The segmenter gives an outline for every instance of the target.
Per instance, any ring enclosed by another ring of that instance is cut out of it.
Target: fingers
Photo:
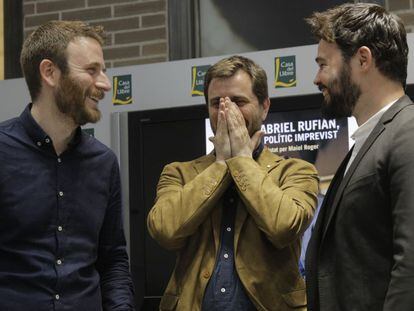
[[[224,102],[228,113],[226,114],[229,127],[229,131],[231,129],[233,130],[240,127],[245,126],[245,121],[243,116],[236,104],[233,102],[227,97],[226,97]]]
[[[226,97],[224,101],[227,109],[226,112],[226,118],[228,129],[230,145],[231,145],[232,156],[251,156],[250,146],[251,142],[244,118],[238,106],[227,97]]]
[[[224,99],[220,99],[219,109],[217,119],[217,127],[215,136],[213,140],[213,145],[214,143],[216,154],[216,160],[220,162],[227,159],[231,157],[231,148],[229,140],[229,136],[227,122],[227,109],[224,102]]]

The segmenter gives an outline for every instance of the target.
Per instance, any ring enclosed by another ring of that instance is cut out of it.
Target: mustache
[[[322,84],[318,84],[317,86],[320,92],[321,90],[321,93],[324,89],[328,89],[327,88],[326,86]]]
[[[96,89],[92,89],[94,90],[89,90],[86,95],[89,97],[92,97],[96,99],[101,100],[105,97],[105,92],[102,90]]]

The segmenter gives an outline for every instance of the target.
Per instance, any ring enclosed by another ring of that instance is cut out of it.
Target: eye
[[[326,64],[324,63],[319,63],[319,69],[322,70],[326,67]]]
[[[87,72],[91,75],[95,75],[97,71],[98,70],[94,67],[89,67],[88,69],[87,67]]]
[[[232,101],[239,107],[241,107],[245,105],[246,103],[247,105],[247,100],[240,98],[234,98]]]
[[[210,107],[214,108],[218,108],[219,106],[219,101],[220,103],[219,99],[212,99],[210,102]]]

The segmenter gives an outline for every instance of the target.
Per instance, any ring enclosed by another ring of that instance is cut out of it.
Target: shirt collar
[[[352,139],[356,141],[363,140],[363,138],[368,136],[374,128],[382,116],[398,99],[388,104],[372,116],[355,131],[351,136]]]
[[[257,160],[260,155],[262,152],[264,148],[264,145],[262,141],[261,141],[259,145],[255,150],[252,155],[253,159],[256,160]]]
[[[51,139],[43,130],[38,124],[33,117],[31,113],[32,103],[29,103],[19,117],[20,121],[23,125],[27,134],[35,144],[39,147],[47,146],[51,145]],[[81,127],[78,127],[72,140],[68,145],[68,149],[73,148],[80,143],[82,135]]]

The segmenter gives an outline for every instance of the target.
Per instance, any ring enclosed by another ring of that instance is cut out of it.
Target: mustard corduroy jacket
[[[266,147],[257,160],[245,157],[235,157],[226,161],[227,167],[216,162],[213,153],[189,162],[171,163],[164,168],[158,184],[156,201],[148,216],[147,222],[150,235],[164,247],[177,252],[176,265],[160,305],[160,310],[196,311],[201,309],[204,291],[213,271],[220,242],[221,197],[233,180],[240,198],[236,213],[234,239],[235,267],[248,295],[258,310],[306,310],[306,298],[304,281],[299,273],[298,264],[300,253],[300,242],[302,234],[311,221],[317,201],[318,183],[317,171],[310,163],[297,159],[285,159],[273,154]]]

